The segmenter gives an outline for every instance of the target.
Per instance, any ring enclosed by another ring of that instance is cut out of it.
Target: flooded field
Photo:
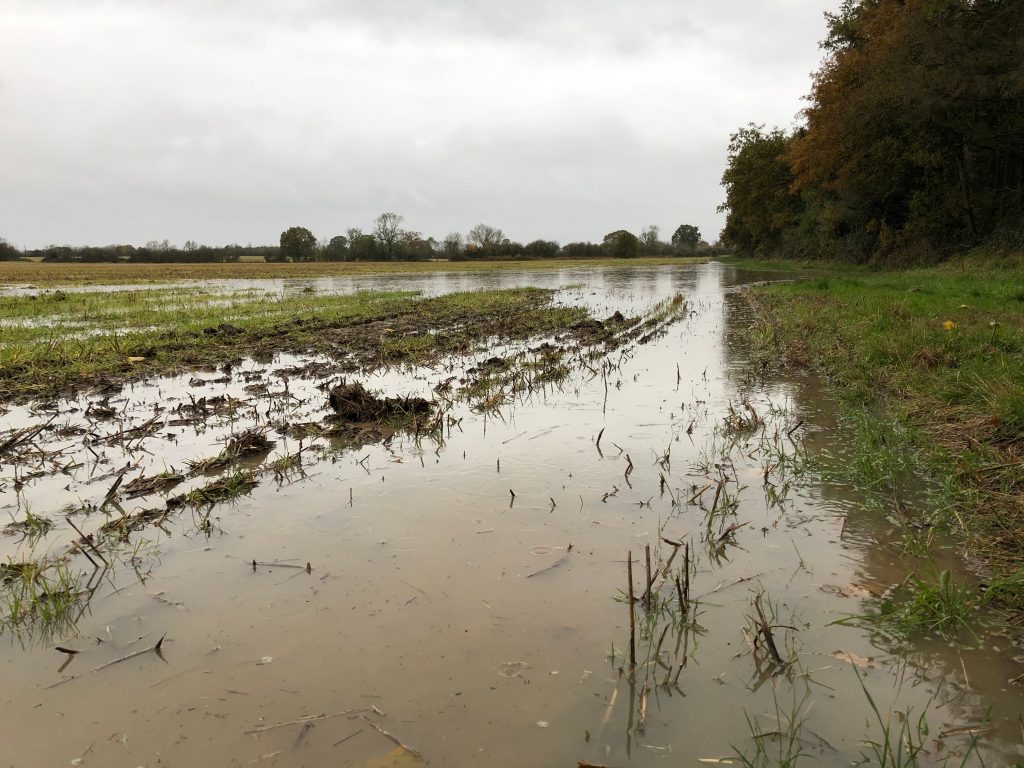
[[[466,351],[427,368],[389,364],[344,371],[329,357],[281,355],[64,398],[0,406],[0,655],[4,684],[0,700],[3,765],[189,766],[776,765],[800,753],[809,765],[1011,765],[1024,759],[1024,649],[982,614],[961,631],[903,633],[851,616],[884,612],[910,574],[977,590],[951,550],[945,563],[919,558],[898,518],[901,504],[933,504],[936,493],[924,483],[903,500],[880,499],[849,481],[850,440],[828,388],[808,374],[778,374],[753,349],[743,285],[769,276],[710,265],[225,283],[207,290],[285,295],[417,290],[428,295],[529,286],[557,289],[556,304],[587,309],[591,317],[570,332]]]

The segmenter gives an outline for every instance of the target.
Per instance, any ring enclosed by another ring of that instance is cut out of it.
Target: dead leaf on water
[[[833,652],[832,657],[838,660],[844,661],[863,669],[867,669],[878,668],[872,657],[864,657],[852,652],[841,650],[837,650]]]
[[[421,768],[426,765],[425,760],[418,754],[403,747],[397,746],[380,757],[374,758],[363,764],[363,768]]]
[[[869,598],[878,596],[871,589],[861,584],[853,583],[839,586],[828,584],[819,587],[821,591],[849,598]]]

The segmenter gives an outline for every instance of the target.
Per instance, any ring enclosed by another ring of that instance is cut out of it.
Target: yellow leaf
[[[422,757],[408,749],[398,746],[379,758],[373,759],[365,763],[365,768],[421,768],[426,765]]]
[[[872,657],[865,657],[848,651],[838,650],[833,652],[832,657],[838,660],[847,662],[855,666],[865,669],[875,668],[877,666]]]

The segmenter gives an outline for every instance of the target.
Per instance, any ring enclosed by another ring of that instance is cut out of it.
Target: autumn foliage
[[[728,218],[723,237],[746,254],[839,258],[855,261],[880,259],[906,261],[936,258],[957,249],[990,242],[1024,247],[1024,3],[1015,0],[848,0],[837,14],[828,16],[827,57],[815,76],[803,126],[790,133],[750,125],[734,134],[729,149],[729,164],[723,178]]]

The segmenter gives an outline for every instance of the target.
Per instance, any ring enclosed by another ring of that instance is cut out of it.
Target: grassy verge
[[[700,263],[709,260],[703,257],[651,257],[626,260],[616,259],[453,262],[329,262],[283,263],[247,262],[228,264],[59,264],[24,262],[0,262],[0,284],[29,284],[39,286],[122,284],[171,282],[188,280],[265,279],[332,277],[409,273],[462,272],[479,272],[562,269],[598,266],[650,266]]]
[[[947,525],[959,531],[969,556],[976,557],[989,572],[990,594],[1018,611],[1024,610],[1024,269],[975,261],[901,272],[820,274],[788,283],[757,287],[750,295],[756,312],[755,337],[780,351],[789,364],[814,367],[832,380],[867,439],[857,439],[858,462],[875,474],[874,483],[892,486],[892,503],[899,509],[898,477],[908,466],[931,477],[942,494],[925,525]]]
[[[764,272],[783,272],[806,276],[841,275],[852,275],[871,274],[874,270],[867,266],[833,261],[791,259],[779,258],[753,258],[734,255],[728,255],[717,258],[721,263],[743,269]]]
[[[426,299],[407,293],[360,293],[348,296],[319,296],[308,294],[277,300],[260,293],[219,294],[171,289],[130,292],[51,293],[39,297],[0,297],[0,399],[53,396],[76,386],[91,386],[183,370],[219,366],[250,356],[262,358],[281,352],[323,354],[344,362],[353,370],[384,364],[430,362],[448,354],[471,351],[492,336],[507,339],[520,339],[559,331],[586,318],[584,310],[550,306],[551,291],[532,289],[471,292]]]

